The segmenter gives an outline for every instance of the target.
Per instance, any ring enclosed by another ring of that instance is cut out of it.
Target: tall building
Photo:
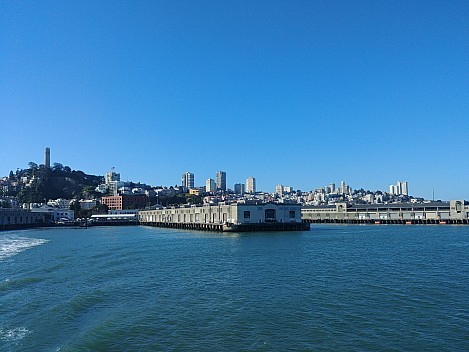
[[[246,180],[246,193],[255,193],[256,191],[256,181],[254,177],[248,177]]]
[[[402,194],[402,183],[403,182],[399,181],[397,183],[397,194],[400,194],[398,195]]]
[[[189,172],[186,172],[182,174],[182,187],[187,188],[194,188],[194,174]]]
[[[276,187],[275,193],[279,195],[280,196],[284,195],[283,194],[283,186],[280,184],[279,183]]]
[[[105,176],[105,182],[108,186],[111,182],[115,181],[120,182],[120,175],[119,173],[115,173],[114,168],[114,167],[110,170],[112,171],[107,172]]]
[[[48,147],[45,148],[44,159],[44,164],[46,168],[50,168],[50,148]]]
[[[342,194],[345,194],[346,192],[346,186],[344,181],[341,181],[340,188],[340,192],[338,193]]]
[[[226,191],[226,172],[222,171],[218,171],[216,177],[216,186],[218,190]]]
[[[408,196],[408,182],[406,181],[398,181],[396,185],[390,185],[389,188],[389,193],[393,195],[403,195]]]
[[[211,193],[216,192],[217,188],[217,186],[214,180],[210,178],[206,180],[206,192],[210,192]]]
[[[105,185],[107,185],[107,189],[111,195],[118,195],[119,191],[119,187],[120,189],[124,184],[123,182],[117,181],[108,181],[110,182]]]
[[[401,183],[402,187],[402,193],[403,195],[407,196],[409,195],[408,192],[408,183],[409,182],[405,181]]]
[[[242,184],[238,183],[234,185],[234,191],[236,194],[243,195],[245,192],[245,184]]]
[[[335,183],[330,183],[330,193],[334,193],[335,191]]]

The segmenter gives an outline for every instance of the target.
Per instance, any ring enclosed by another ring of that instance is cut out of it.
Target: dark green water
[[[333,226],[313,226],[310,232],[282,233],[219,234],[138,227],[119,227],[76,229],[44,229],[0,233],[0,351],[357,351],[469,351],[469,227],[444,226]]]

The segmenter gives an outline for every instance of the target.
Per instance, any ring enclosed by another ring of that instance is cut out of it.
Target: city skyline
[[[469,112],[469,51],[468,38],[469,4],[463,1],[433,2],[352,3],[344,1],[323,3],[274,1],[250,3],[214,2],[193,3],[161,2],[124,2],[117,4],[105,1],[98,3],[46,3],[0,2],[0,63],[2,78],[0,85],[0,113],[3,129],[0,158],[0,176],[7,176],[9,171],[27,167],[28,162],[43,163],[45,146],[51,148],[50,163],[58,162],[92,174],[103,175],[114,165],[124,180],[136,180],[149,184],[173,185],[181,182],[181,173],[188,169],[195,174],[196,184],[202,186],[207,178],[215,179],[217,170],[226,171],[228,187],[243,183],[250,174],[256,178],[256,189],[272,192],[278,183],[306,191],[344,180],[353,187],[385,191],[399,180],[406,180],[411,186],[410,194],[417,197],[443,199],[469,199],[469,188],[465,177],[469,168],[463,161],[468,148]]]
[[[257,183],[256,178],[251,176],[245,179],[245,183],[241,183],[234,181],[231,188],[226,181],[227,173],[219,170],[216,174],[216,180],[209,178],[198,184],[195,180],[195,174],[187,171],[180,176],[180,183],[173,184],[176,186],[181,186],[188,189],[193,188],[203,188],[208,189],[212,192],[220,190],[230,190],[240,194],[244,194],[244,188],[248,184],[246,193],[264,192],[269,193],[278,193],[279,187],[288,189],[287,193],[298,190],[303,192],[307,192],[324,189],[327,189],[327,193],[334,193],[347,194],[356,189],[362,189],[374,192],[378,191],[388,193],[392,195],[407,195],[419,198],[425,198],[418,195],[413,195],[408,192],[408,181],[397,181],[396,185],[391,184],[388,189],[371,189],[361,185],[354,188],[346,184],[344,180],[341,180],[340,185],[337,189],[334,181],[325,186],[317,185],[309,189],[301,189],[290,186],[278,184],[275,186],[273,191],[269,189],[259,189],[256,185]],[[112,167],[111,170],[101,174],[105,180],[105,184],[109,184],[113,182],[120,182],[120,173],[115,173],[115,167]],[[51,167],[51,148],[46,147],[44,151],[44,166]],[[173,185],[171,182],[169,185],[158,184],[158,186],[168,187]],[[134,182],[139,183],[143,181],[138,180],[126,180],[129,182]],[[432,192],[432,198],[425,199],[435,199],[434,189]],[[240,185],[243,187],[241,190],[236,188]],[[52,164],[57,163],[61,165],[63,164],[55,161]],[[149,184],[155,187],[156,184]],[[219,185],[223,185],[220,189]],[[247,191],[253,189],[254,191]],[[39,162],[37,165],[41,165]],[[0,177],[6,177],[6,175]]]
[[[181,174],[181,183],[174,186],[180,186],[187,189],[196,188],[205,188],[205,192],[213,193],[217,191],[225,191],[230,190],[239,194],[260,192],[275,193],[280,195],[298,190],[291,186],[277,184],[274,191],[257,189],[256,184],[256,178],[251,176],[245,179],[245,183],[234,183],[233,187],[229,187],[226,181],[226,172],[219,170],[216,174],[216,181],[212,178],[205,179],[203,186],[195,183],[195,174],[188,171]],[[304,192],[308,192],[320,190],[325,190],[329,194],[339,193],[340,194],[350,194],[353,188],[342,180],[338,189],[333,181],[328,186],[322,186],[300,191]],[[125,184],[121,182],[120,173],[117,173],[115,167],[112,167],[111,170],[103,174],[104,180],[104,184],[97,187],[105,185],[110,186],[111,193],[116,195],[119,184]],[[379,191],[388,193],[392,195],[410,195],[408,192],[408,181],[397,181],[397,185],[389,185],[389,191],[379,189],[371,190],[364,187],[356,188],[358,189],[362,188],[371,191]],[[50,157],[51,149],[47,146],[44,151],[44,166],[51,169],[51,161]],[[127,180],[131,182],[140,183],[140,180]],[[99,192],[104,192],[104,189],[100,189]],[[160,186],[166,187],[169,185],[161,185]],[[153,187],[158,185],[151,184]],[[37,167],[42,164],[36,164]],[[57,162],[57,164],[62,165],[61,163]]]

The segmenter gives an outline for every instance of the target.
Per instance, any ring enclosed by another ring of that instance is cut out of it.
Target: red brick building
[[[109,209],[117,210],[130,209],[141,209],[145,208],[147,199],[146,195],[141,194],[137,195],[128,195],[106,196],[101,197],[101,203],[107,205]]]

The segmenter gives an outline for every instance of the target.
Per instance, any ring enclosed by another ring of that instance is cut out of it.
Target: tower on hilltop
[[[50,168],[50,148],[48,147],[45,148],[44,157],[44,164],[46,168]]]

